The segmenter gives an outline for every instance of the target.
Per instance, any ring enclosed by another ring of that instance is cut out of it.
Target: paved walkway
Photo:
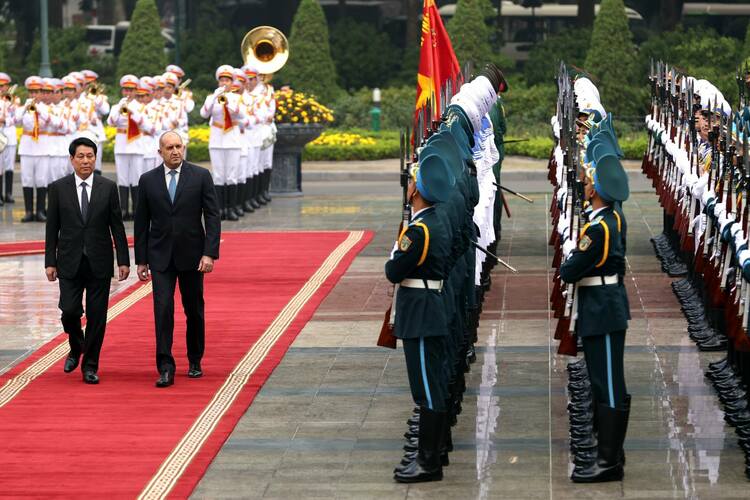
[[[547,307],[550,267],[547,215],[548,195],[536,193],[534,205],[511,199],[512,218],[505,221],[499,253],[520,269],[515,277],[497,269],[481,322],[478,358],[468,378],[468,390],[454,435],[455,451],[441,483],[406,486],[392,482],[392,468],[400,458],[401,437],[411,406],[402,352],[374,346],[388,296],[382,267],[395,235],[399,212],[399,189],[391,182],[306,182],[304,198],[276,198],[271,205],[239,222],[223,224],[225,229],[373,229],[376,238],[356,260],[301,333],[222,448],[194,493],[194,498],[417,498],[444,499],[471,498],[706,498],[748,498],[748,484],[743,474],[743,457],[730,428],[725,427],[715,396],[702,377],[702,368],[718,355],[699,353],[687,338],[685,321],[647,241],[662,219],[653,193],[635,193],[625,206],[629,224],[629,290],[633,317],[627,338],[626,378],[634,402],[626,446],[628,460],[625,482],[583,486],[570,483],[565,389],[565,358],[556,356],[549,340],[554,328]],[[41,256],[0,259],[0,371],[6,370],[57,332],[56,286],[44,281]],[[43,225],[10,222],[10,209],[0,208],[0,235],[5,239],[41,238]]]

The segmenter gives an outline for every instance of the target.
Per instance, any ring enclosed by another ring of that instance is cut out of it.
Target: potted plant
[[[333,111],[319,103],[312,97],[287,88],[282,88],[275,93],[276,107],[275,121],[276,125],[276,139],[273,155],[273,174],[271,178],[271,192],[289,195],[298,195],[302,194],[301,183],[301,164],[302,152],[306,144],[317,138],[322,132],[325,124],[331,123],[334,119]]]

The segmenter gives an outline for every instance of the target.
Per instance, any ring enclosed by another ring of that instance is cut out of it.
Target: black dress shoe
[[[88,370],[83,373],[83,381],[87,384],[98,384],[99,382],[99,378],[97,374],[93,371],[92,370]]]
[[[188,376],[188,377],[193,378],[198,378],[202,377],[203,374],[200,363],[190,363],[189,367]]]
[[[160,388],[168,387],[174,384],[174,373],[166,370],[161,373],[161,374],[155,385]]]
[[[65,360],[64,369],[64,373],[69,373],[76,369],[79,363],[79,359],[80,355],[75,355],[69,354]]]

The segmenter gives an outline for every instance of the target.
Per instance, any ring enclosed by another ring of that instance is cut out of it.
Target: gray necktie
[[[81,199],[81,212],[84,223],[87,219],[87,215],[89,206],[89,200],[87,190],[87,183],[82,181],[81,186],[82,190]]]
[[[177,171],[175,170],[170,170],[169,174],[171,177],[170,182],[169,180],[168,190],[171,202],[173,203],[175,198],[176,190],[176,177]]]

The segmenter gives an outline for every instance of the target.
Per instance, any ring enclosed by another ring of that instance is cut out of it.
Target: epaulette
[[[594,225],[598,224],[603,220],[603,216],[602,215],[600,215],[593,219],[593,221],[591,221],[590,225]]]

